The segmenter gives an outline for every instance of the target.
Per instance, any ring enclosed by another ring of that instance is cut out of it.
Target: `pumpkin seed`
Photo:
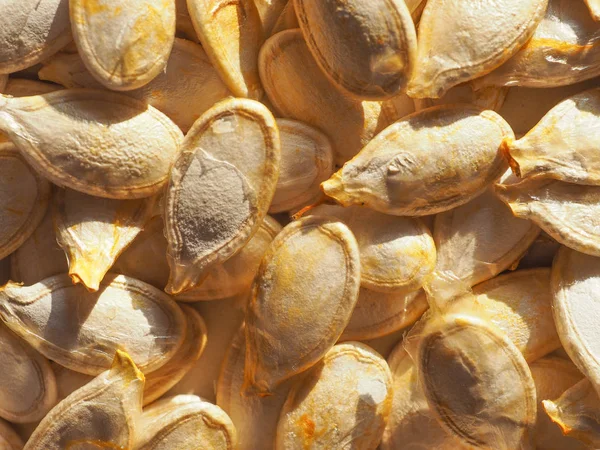
[[[139,431],[136,437],[135,450],[169,450],[173,449],[184,450],[192,450],[200,447],[207,450],[232,450],[237,448],[237,441],[236,430],[227,414],[218,407],[192,395],[181,395],[162,399],[145,408],[139,420]]]
[[[491,3],[474,4],[469,0],[450,2],[443,0],[429,0],[426,5],[419,24],[417,61],[414,75],[408,86],[408,92],[411,97],[422,98],[439,98],[451,87],[484,75],[502,64],[518,51],[530,39],[544,15],[549,0],[501,0]]]
[[[87,67],[96,79],[105,86],[114,90],[129,90],[138,88],[150,82],[165,68],[174,41],[176,20],[175,0],[128,0],[124,2],[117,0],[70,0],[69,5],[73,35],[78,51]]]
[[[69,262],[69,274],[74,284],[81,283],[89,290],[93,292],[97,291],[104,276],[111,268],[116,259],[140,232],[153,215],[157,200],[156,197],[133,200],[118,200],[95,197],[72,190],[58,189],[54,197],[54,222],[57,240]]]
[[[232,93],[238,97],[246,97],[257,100],[261,98],[263,93],[257,65],[259,51],[264,39],[262,29],[261,18],[253,0],[238,0],[231,2],[224,2],[220,0],[188,0],[187,4],[189,13],[194,27],[204,49],[224,82]]]
[[[11,266],[10,258],[5,258],[1,260],[0,261],[0,287],[2,286],[8,282],[10,278]]]
[[[274,118],[266,107],[252,100],[242,99],[229,99],[219,103],[209,110],[196,122],[184,140],[183,147],[173,166],[166,195],[165,218],[170,276],[166,291],[175,295],[190,289],[205,279],[212,267],[227,260],[243,247],[259,228],[272,200],[279,173],[280,147],[278,130]]]
[[[536,392],[531,373],[524,358],[514,344],[498,329],[483,320],[463,314],[434,317],[426,326],[415,353],[418,371],[426,399],[432,411],[446,431],[454,435],[464,444],[475,448],[514,449],[533,449],[533,434],[536,418]]]
[[[318,198],[321,193],[319,185],[333,174],[333,150],[328,138],[317,129],[298,121],[286,119],[275,119],[280,132],[281,146],[281,159],[280,174],[275,193],[269,210],[272,214],[299,208]]]
[[[191,20],[188,10],[186,0],[175,0],[176,16],[176,36],[198,43],[199,41]]]
[[[600,21],[600,2],[597,0],[584,0],[594,20],[598,21],[599,19]]]
[[[312,56],[303,38],[300,30],[287,30],[273,36],[266,41],[261,50],[259,57],[259,66],[261,77],[266,93],[276,109],[284,117],[295,119],[323,130],[332,141],[337,165],[341,165],[353,156],[381,130],[396,118],[386,116],[387,112],[379,102],[361,101],[349,97],[340,92],[323,73]]]
[[[513,136],[511,129],[501,117],[492,111],[484,111],[468,105],[453,105],[430,108],[401,119],[376,136],[362,151],[322,185],[323,192],[345,206],[360,204],[387,214],[400,215],[425,215],[437,213],[462,205],[481,193],[507,169],[499,149],[503,139]],[[446,143],[440,147],[439,142]]]
[[[323,71],[336,86],[350,94],[362,99],[383,100],[399,94],[406,86],[412,74],[417,52],[417,38],[415,28],[408,8],[404,1],[396,0],[372,0],[368,2],[357,0],[325,0],[318,2],[307,0],[293,0],[297,17],[308,48]]]
[[[274,450],[278,420],[289,391],[296,378],[285,381],[269,396],[264,397],[254,396],[243,396],[241,390],[244,382],[245,346],[245,331],[243,327],[235,334],[224,359],[217,386],[217,404],[230,416],[237,430],[239,450],[254,450],[258,448]]]
[[[509,88],[487,87],[475,91],[473,82],[467,82],[454,87],[447,91],[443,97],[436,99],[424,98],[426,99],[414,99],[417,111],[435,106],[455,104],[459,103],[464,104],[470,104],[483,109],[489,109],[498,112],[503,105]]]
[[[361,286],[374,291],[406,294],[420,289],[426,279],[435,268],[436,250],[430,231],[422,221],[417,218],[396,217],[383,214],[365,208],[355,207],[344,208],[337,206],[322,205],[312,209],[311,214],[336,217],[348,226],[356,238],[359,247],[361,267]]]
[[[92,195],[113,198],[137,198],[149,196],[161,190],[167,182],[168,172],[178,150],[182,137],[181,131],[163,114],[141,102],[119,94],[96,90],[61,90],[38,96],[12,98],[0,95],[0,130],[5,132],[36,171],[56,184]],[[61,136],[60,140],[55,139],[57,135]]]
[[[19,423],[36,421],[42,419],[55,404],[57,400],[57,390],[56,379],[48,361],[24,341],[11,332],[6,326],[0,324],[0,345],[2,349],[0,356],[0,364],[7,369],[0,372],[0,416],[10,421]]]
[[[346,225],[332,218],[315,216],[301,219],[286,226],[272,242],[261,263],[248,307],[246,319],[246,360],[244,389],[249,393],[268,394],[286,379],[315,365],[335,343],[348,323],[357,300],[360,280],[359,249],[356,240]]]
[[[49,202],[50,192],[50,184],[29,167],[13,145],[9,143],[0,143],[0,259],[4,258],[20,247],[34,231],[43,218]]]
[[[298,29],[300,26],[297,19],[293,2],[288,0],[284,8],[280,14],[269,35],[269,37],[286,30],[294,29]]]
[[[538,237],[524,255],[518,262],[518,269],[523,269],[539,267],[551,267],[553,260],[561,245],[543,231]]]
[[[546,400],[542,402],[545,410],[552,421],[558,425],[564,435],[578,440],[585,444],[583,448],[597,447],[600,443],[600,415],[598,412],[600,409],[600,400],[597,393],[594,389],[593,385],[589,380],[585,378],[569,388],[556,401]]]
[[[10,283],[0,291],[0,316],[13,332],[24,339],[45,356],[72,370],[96,376],[109,366],[117,348],[126,349],[138,363],[140,370],[148,373],[158,369],[171,359],[181,345],[185,331],[184,316],[180,309],[170,297],[149,285],[121,275],[108,274],[100,284],[101,289],[95,293],[88,292],[84,287],[72,284],[68,275],[64,274],[46,279],[30,287]]]
[[[175,39],[166,68],[146,85],[137,89],[124,92],[124,94],[145,102],[167,115],[186,133],[197,118],[217,102],[231,94],[210,63],[206,54],[200,45],[183,39]],[[45,63],[38,74],[41,79],[56,82],[68,88],[86,88],[103,89],[103,85],[97,81],[87,69],[79,55],[60,53]],[[185,83],[180,82],[185,77]]]
[[[588,10],[583,2],[573,2],[569,0],[549,0],[545,15],[539,24],[530,40],[513,56],[504,64],[484,77],[475,81],[476,86],[510,86],[551,87],[571,84],[600,75],[600,28],[590,16]]]
[[[509,206],[516,217],[527,219],[531,220],[557,241],[580,252],[600,256],[600,239],[595,210],[600,208],[599,198],[600,190],[599,186],[584,186],[553,180],[537,180],[533,179],[514,184],[496,185],[496,194]]]
[[[581,374],[571,362],[557,357],[544,357],[530,365],[531,372],[536,386],[536,396],[538,400],[538,408],[535,435],[536,448],[547,450],[583,450],[588,448],[572,437],[564,436],[559,427],[552,423],[545,411],[542,404],[543,400],[557,398],[583,378]]]
[[[8,79],[8,75],[5,74],[1,74],[0,77],[0,92],[3,92],[7,83]]]
[[[258,11],[262,25],[263,32],[264,36],[270,36],[273,28],[284,9],[288,4],[288,0],[255,0],[254,2]]]
[[[492,278],[513,265],[524,253],[540,233],[539,228],[529,221],[515,218],[511,212],[494,194],[489,188],[485,193],[466,204],[437,215],[435,219],[433,236],[437,250],[437,263],[433,275],[428,281],[426,288],[431,298],[439,302],[468,291],[473,286],[481,282]]]
[[[4,74],[19,71],[35,65],[58,51],[72,40],[70,29],[68,0],[3,0],[0,6],[0,73]]]
[[[92,381],[95,377],[70,370],[50,360],[51,367],[55,375],[58,393],[59,402],[63,400],[74,392]]]
[[[600,185],[600,171],[596,167],[597,162],[596,147],[593,130],[600,129],[600,87],[579,94],[563,101],[549,111],[534,128],[518,141],[509,141],[503,150],[510,163],[512,170],[517,176],[525,178],[551,178],[573,183],[591,185]]]
[[[113,363],[110,369],[98,375],[95,379],[60,402],[41,422],[26,444],[25,450],[58,450],[74,448],[132,448],[134,440],[135,423],[141,413],[142,392],[144,384],[144,376],[137,368],[127,353],[117,350]]]
[[[19,435],[11,428],[10,424],[1,419],[0,420],[0,446],[5,450],[22,450],[24,445],[23,441]]]

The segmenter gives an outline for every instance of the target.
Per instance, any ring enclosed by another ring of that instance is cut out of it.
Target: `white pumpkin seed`
[[[600,1],[598,0],[584,0],[586,4],[588,7],[589,11],[592,16],[594,20],[599,21],[600,19]]]

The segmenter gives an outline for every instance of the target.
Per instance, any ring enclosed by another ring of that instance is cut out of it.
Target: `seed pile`
[[[600,0],[0,0],[0,448],[8,450],[408,450],[579,450],[600,448]]]

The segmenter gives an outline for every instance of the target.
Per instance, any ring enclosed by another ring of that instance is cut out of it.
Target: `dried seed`
[[[583,378],[583,376],[571,362],[557,357],[544,357],[530,365],[531,372],[536,386],[536,396],[538,400],[538,408],[535,435],[536,448],[547,450],[584,450],[588,448],[572,437],[564,436],[559,427],[552,423],[545,411],[542,404],[543,400],[557,398]]]
[[[296,378],[284,381],[270,396],[263,397],[255,396],[244,396],[241,392],[244,380],[245,348],[245,331],[243,326],[234,336],[223,362],[217,385],[217,403],[231,418],[236,428],[238,436],[238,450],[254,450],[259,448],[274,449],[278,420],[284,403],[290,389]]]
[[[347,225],[355,236],[359,247],[361,268],[361,286],[374,291],[391,293],[406,294],[420,289],[426,279],[434,269],[436,261],[436,249],[430,231],[420,219],[389,216],[366,208],[356,207],[343,208],[339,206],[321,205],[310,211],[315,215],[336,217]]]
[[[4,90],[8,80],[8,75],[4,74],[0,74],[0,92],[4,92]]]
[[[58,397],[59,401],[63,400],[74,392],[92,381],[95,378],[92,376],[73,371],[62,366],[50,360],[51,367],[55,375],[58,392]]]
[[[4,258],[20,247],[34,231],[43,218],[49,202],[50,194],[50,184],[29,167],[13,145],[9,143],[0,143],[0,259]]]
[[[68,263],[65,254],[56,241],[56,234],[54,230],[52,209],[50,207],[41,222],[30,237],[11,255],[10,260],[11,280],[15,282],[20,282],[26,285],[32,285],[52,276],[68,272]]]
[[[56,184],[93,195],[112,198],[137,198],[149,196],[161,190],[167,182],[168,172],[178,150],[182,137],[181,131],[163,114],[143,103],[123,95],[97,90],[65,90],[33,97],[13,98],[0,95],[0,129],[8,135],[35,170]]]
[[[231,94],[209,61],[206,54],[200,45],[183,39],[176,39],[169,57],[168,64],[152,81],[140,88],[124,92],[124,94],[145,102],[167,115],[186,133],[197,118],[217,102]],[[68,88],[105,88],[89,72],[78,54],[65,54],[61,53],[46,61],[39,73],[40,79],[52,81]]]
[[[174,0],[128,0],[124,2],[117,0],[70,0],[69,5],[73,35],[78,51],[87,67],[96,79],[108,88],[115,90],[129,90],[139,88],[154,79],[165,67],[174,41],[176,17]]]
[[[10,275],[11,271],[11,265],[10,258],[6,257],[8,258],[1,259],[0,262],[0,287],[7,283],[11,277]]]
[[[63,250],[69,262],[69,274],[74,284],[81,283],[89,290],[93,292],[97,291],[104,276],[111,268],[116,259],[141,231],[154,214],[157,202],[157,197],[133,200],[120,200],[95,197],[72,190],[57,189],[54,198],[54,223],[57,241]]]
[[[511,209],[514,215],[518,217],[531,220],[557,241],[580,252],[600,256],[600,231],[597,218],[600,211],[600,187],[576,185],[554,180],[526,180],[516,184],[496,185],[496,193]]]
[[[254,2],[257,8],[261,21],[264,36],[270,36],[273,28],[278,19],[287,5],[293,3],[286,0],[255,0]]]
[[[279,172],[280,149],[279,134],[274,118],[266,107],[252,100],[242,99],[229,99],[219,103],[209,110],[196,122],[185,138],[182,149],[173,166],[166,196],[165,218],[170,276],[166,291],[175,295],[192,288],[205,278],[212,267],[227,260],[243,247],[259,228],[272,200]]]
[[[599,21],[600,19],[600,1],[598,0],[584,0],[594,20]]]
[[[0,420],[0,447],[4,450],[22,450],[24,445],[22,438],[11,428],[10,424],[1,419]]]
[[[234,95],[238,97],[247,97],[257,100],[261,98],[263,93],[257,65],[259,51],[264,39],[262,29],[261,18],[253,0],[237,0],[232,2],[217,0],[187,0],[188,11],[197,34],[204,49],[224,82]]]
[[[417,52],[417,38],[414,24],[407,6],[403,0],[372,0],[368,2],[357,0],[323,0],[319,1],[301,0],[293,0],[300,27],[308,47],[321,69],[337,87],[358,98],[377,100],[384,100],[399,94],[405,87],[412,74]]]
[[[473,287],[473,295],[466,295],[449,305],[450,311],[467,313],[495,326],[501,329],[523,355],[528,362],[534,361],[559,348],[561,344],[554,323],[552,312],[552,296],[550,290],[550,269],[544,269],[521,270],[496,277]]]
[[[544,15],[549,0],[500,0],[492,3],[472,4],[471,0],[462,0],[451,2],[443,0],[428,0],[419,24],[418,43],[418,55],[414,77],[409,84],[408,92],[411,97],[424,98],[439,98],[451,87],[484,75],[502,64],[518,51],[530,38]]]
[[[361,287],[358,299],[350,320],[340,338],[341,341],[374,339],[394,332],[414,324],[428,308],[427,298],[422,290],[405,293],[384,293],[372,291]]]
[[[199,44],[199,40],[196,33],[188,11],[187,4],[187,0],[175,0],[176,14],[176,35],[178,36],[194,42]]]
[[[283,407],[279,421],[275,446],[277,450],[305,448],[346,448],[350,447],[374,450],[379,443],[392,406],[392,383],[390,370],[384,359],[377,353],[366,345],[356,342],[351,342],[334,346],[324,357],[321,363],[311,369],[302,380],[294,384]]]
[[[164,394],[181,380],[191,369],[199,359],[205,349],[207,341],[207,329],[204,321],[198,312],[189,306],[181,305],[181,307],[186,319],[185,335],[182,344],[172,358],[163,366],[147,375],[144,390],[144,405],[152,403]]]
[[[427,325],[419,342],[416,354],[417,368],[428,404],[442,426],[465,444],[478,448],[491,448],[504,450],[533,448],[533,431],[536,419],[536,396],[535,387],[530,371],[524,358],[512,342],[496,328],[482,320],[463,314],[458,314],[433,318]]]
[[[190,290],[176,296],[176,300],[182,302],[190,302],[216,300],[238,295],[249,291],[263,256],[272,241],[281,230],[281,225],[273,218],[266,216],[260,228],[242,249],[233,256],[223,263],[215,266],[210,270],[205,280],[199,285]]]
[[[414,22],[417,24],[421,16],[423,10],[426,4],[426,0],[405,0],[407,6],[410,12]]]
[[[145,408],[139,420],[139,430],[136,435],[135,449],[142,450],[193,450],[199,448],[210,450],[232,450],[237,448],[237,438],[235,428],[231,420],[223,410],[217,406],[207,402],[196,396],[190,395],[183,395],[162,399]]]
[[[129,352],[141,370],[148,373],[158,369],[171,359],[181,345],[185,332],[185,320],[180,308],[170,297],[153,287],[134,279],[120,275],[108,274],[101,283],[101,289],[95,293],[90,293],[82,286],[72,284],[67,274],[52,277],[27,288],[11,282],[0,291],[0,315],[11,330],[24,339],[45,356],[72,370],[92,375],[96,375],[109,367],[116,349],[121,348]]]
[[[270,33],[267,37],[269,37],[286,30],[294,29],[298,29],[300,26],[297,19],[293,2],[288,0],[285,6],[273,27]]]
[[[27,442],[24,450],[59,450],[81,448],[133,448],[135,424],[141,412],[142,393],[144,382],[144,376],[137,368],[127,353],[118,350],[110,369],[100,374],[92,381],[63,400],[45,417]]]
[[[7,420],[18,423],[32,422],[42,419],[55,404],[57,400],[57,390],[56,379],[48,361],[24,341],[11,332],[6,326],[0,324],[0,345],[2,351],[0,355],[0,363],[5,370],[0,371],[0,416]]]
[[[477,86],[512,86],[549,87],[568,85],[600,75],[600,28],[590,16],[584,2],[568,0],[549,0],[546,12],[530,40],[513,56],[504,64],[484,77],[474,81]]]
[[[61,86],[51,83],[34,80],[15,78],[10,78],[3,93],[10,96],[17,97],[24,97],[36,95],[40,95],[61,90]]]
[[[269,210],[272,214],[295,209],[303,206],[319,197],[321,193],[319,185],[333,174],[333,150],[328,138],[317,129],[298,121],[286,119],[275,119],[280,132],[281,146],[281,159],[280,174],[275,193]]]
[[[299,120],[322,130],[331,138],[337,164],[341,165],[353,156],[381,130],[396,118],[385,118],[386,111],[379,102],[361,101],[348,97],[338,90],[321,71],[306,45],[300,30],[287,30],[276,35],[267,40],[261,50],[259,57],[259,67],[263,84],[270,100],[278,111],[285,117]]]
[[[557,424],[564,435],[578,440],[585,444],[583,448],[597,448],[600,444],[600,399],[591,382],[587,379],[583,379],[568,389],[555,401],[547,400],[542,401],[543,406],[550,419]]]
[[[508,141],[503,150],[510,163],[512,170],[517,176],[525,178],[551,178],[573,183],[591,185],[600,185],[600,171],[597,167],[598,162],[596,138],[592,130],[600,129],[600,87],[581,93],[563,101],[549,111],[534,128],[518,141]]]
[[[0,6],[0,74],[16,72],[35,65],[58,51],[72,40],[69,18],[69,0],[3,0]]]
[[[468,105],[451,105],[431,108],[411,115],[394,123],[378,135],[355,157],[321,186],[326,194],[345,206],[356,204],[364,205],[386,214],[415,216],[438,213],[462,205],[483,192],[489,184],[499,177],[507,168],[499,149],[503,139],[513,136],[511,129],[501,117],[492,111],[484,111]]]
[[[318,362],[339,338],[348,322],[357,300],[360,280],[360,266],[358,246],[355,238],[347,226],[328,217],[313,216],[304,218],[285,227],[272,243],[261,263],[248,308],[246,320],[246,359],[244,388],[248,393],[267,394],[277,387],[282,381],[308,369]]]
[[[518,261],[518,269],[524,269],[540,267],[551,267],[555,256],[561,246],[561,245],[552,238],[547,233],[542,232],[529,248],[523,257]]]
[[[485,193],[466,204],[437,215],[435,219],[433,236],[437,250],[437,264],[435,270],[426,287],[430,295],[440,300],[457,295],[461,292],[467,292],[473,286],[481,282],[492,278],[508,268],[519,259],[540,233],[539,228],[529,221],[515,218],[508,207],[504,204],[488,189]]]
[[[457,104],[457,103],[474,105],[479,108],[493,110],[498,112],[503,105],[507,94],[509,90],[508,88],[491,87],[483,88],[479,90],[474,90],[473,82],[467,82],[454,87],[447,91],[443,97],[436,99],[424,98],[426,99],[414,99],[417,111],[435,106]]]

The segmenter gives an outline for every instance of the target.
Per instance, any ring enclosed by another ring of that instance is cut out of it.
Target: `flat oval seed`
[[[521,257],[534,241],[541,231],[532,222],[514,217],[510,209],[494,195],[493,190],[489,189],[484,193],[466,204],[439,214],[435,218],[433,236],[437,250],[437,262],[435,270],[426,287],[431,297],[441,300],[455,296],[462,292],[468,292],[471,287],[481,282],[492,278],[510,267]]]
[[[10,424],[1,419],[0,420],[0,447],[4,450],[22,450],[24,445],[22,438],[11,428]]]
[[[319,185],[333,174],[333,150],[329,139],[317,129],[298,121],[286,119],[275,119],[280,132],[281,146],[281,161],[280,174],[275,193],[269,210],[272,214],[285,211],[289,211],[303,206],[319,197],[321,193]]]
[[[207,328],[203,319],[195,309],[185,305],[181,305],[181,307],[186,319],[185,335],[182,344],[170,360],[163,366],[147,375],[144,390],[144,405],[152,403],[159,398],[175,385],[187,374],[200,358],[207,344]]]
[[[418,345],[417,364],[420,378],[427,401],[441,425],[465,444],[478,448],[505,449],[533,449],[533,433],[536,417],[536,396],[535,387],[530,371],[524,358],[512,342],[494,327],[479,319],[462,314],[439,317],[429,323]]]
[[[600,1],[598,0],[584,0],[588,7],[590,13],[592,17],[595,21],[600,21]]]
[[[231,420],[221,408],[192,395],[181,395],[162,399],[145,408],[143,413],[139,419],[139,430],[136,436],[135,450],[194,450],[200,448],[207,450],[232,450],[237,449],[237,437],[235,428]]]
[[[132,448],[134,442],[135,422],[141,412],[141,406],[144,377],[127,354],[118,350],[111,368],[99,375],[92,381],[70,395],[56,406],[42,421],[28,441],[24,450],[59,450],[85,448],[99,448],[111,449]]]
[[[561,344],[554,323],[552,312],[552,296],[550,290],[550,269],[546,268],[539,269],[521,270],[496,277],[473,287],[473,294],[464,296],[448,306],[451,311],[466,313],[494,325],[504,333],[522,353],[525,359],[529,362],[534,361],[559,348]]]
[[[434,214],[462,205],[483,192],[485,188],[505,171],[506,166],[499,149],[503,139],[513,136],[512,130],[501,117],[492,111],[484,111],[468,105],[451,105],[431,108],[408,116],[388,127],[378,135],[355,157],[321,186],[326,194],[345,206],[357,204],[366,206],[386,214],[415,216]]]
[[[43,218],[49,202],[50,192],[50,184],[27,165],[15,147],[9,143],[0,143],[0,259],[4,258],[20,247],[34,231]]]
[[[598,302],[600,274],[600,267],[598,258],[580,253],[564,247],[557,253],[552,271],[553,314],[559,336],[564,348],[574,363],[594,385],[596,389],[600,389],[600,339],[598,335],[598,328],[594,324],[594,318],[599,311]]]
[[[10,257],[10,279],[15,282],[19,282],[28,285],[32,285],[52,276],[68,272],[68,263],[65,254],[56,241],[56,234],[54,230],[52,209],[49,208],[41,223],[38,226],[33,233]]]
[[[356,238],[359,247],[361,267],[361,286],[374,291],[405,294],[420,289],[426,279],[435,268],[436,250],[430,231],[421,219],[389,216],[366,208],[356,207],[343,208],[339,206],[322,205],[311,210],[311,214],[336,217],[348,226]]]
[[[341,341],[356,340],[365,340],[372,339],[387,335],[414,324],[429,307],[426,296],[422,290],[405,293],[384,293],[372,291],[361,287],[357,302],[349,322],[340,338]]]
[[[311,369],[304,378],[293,386],[283,407],[279,421],[275,449],[280,450],[288,450],[302,448],[348,448],[375,449],[380,441],[392,404],[392,383],[390,370],[384,359],[368,346],[357,342],[335,345],[325,356],[320,364]]]
[[[518,141],[509,141],[503,150],[510,163],[512,170],[517,176],[525,178],[551,178],[573,183],[589,185],[600,185],[600,171],[598,167],[597,143],[594,137],[594,130],[600,130],[600,87],[579,94],[563,101],[549,111],[534,128]]]
[[[246,344],[245,391],[267,395],[284,380],[311,367],[318,362],[339,338],[348,322],[357,301],[360,279],[360,265],[358,245],[352,233],[346,225],[331,218],[315,216],[304,218],[285,227],[272,243],[260,266],[248,308],[246,320]]]
[[[57,390],[56,379],[48,361],[24,341],[11,332],[6,326],[0,324],[0,363],[5,370],[0,371],[0,416],[10,421],[18,423],[32,422],[42,419],[55,404],[57,400]]]
[[[246,97],[258,100],[262,97],[263,93],[257,65],[259,51],[264,41],[261,20],[254,1],[246,0],[225,1],[221,0],[187,0],[188,10],[194,27],[204,49],[224,82],[234,95],[238,97]]]
[[[35,65],[58,51],[72,40],[68,9],[69,5],[68,0],[3,0],[0,6],[0,74],[16,72]]]
[[[484,75],[504,63],[526,43],[543,17],[549,0],[501,0],[474,6],[471,0],[462,0],[451,2],[443,0],[428,0],[419,24],[418,43],[418,54],[414,77],[409,84],[408,91],[410,96],[420,98],[439,98],[451,87]],[[468,45],[464,39],[468,35]]]
[[[96,79],[105,86],[114,90],[129,90],[139,88],[154,79],[165,67],[174,41],[176,17],[174,0],[70,0],[69,4],[73,35],[78,51],[87,67]]]
[[[293,0],[300,27],[310,51],[321,68],[334,84],[346,92],[359,98],[378,100],[384,100],[400,93],[405,87],[412,74],[417,52],[417,38],[414,24],[407,6],[403,0],[372,0],[368,2],[357,0]]]
[[[252,100],[240,99],[223,100],[204,114],[194,125],[184,140],[183,147],[173,166],[166,196],[164,216],[168,243],[168,259],[171,272],[166,291],[175,294],[189,290],[203,280],[214,265],[224,262],[242,248],[257,231],[266,214],[274,194],[279,172],[280,149],[279,134],[274,118],[265,106]]]
[[[168,172],[179,149],[183,134],[165,115],[143,103],[123,95],[97,90],[80,89],[60,91],[38,96],[19,98],[11,98],[0,95],[0,129],[8,135],[35,170],[56,184],[96,196],[114,198],[137,198],[149,196],[161,190],[167,182]]]
[[[509,206],[516,217],[531,220],[557,241],[578,251],[600,257],[600,230],[597,225],[597,218],[600,213],[600,187],[578,185],[552,180],[527,180],[516,184],[496,185],[496,194]]]
[[[24,287],[10,283],[0,291],[0,315],[9,328],[28,342],[45,356],[72,370],[96,376],[108,367],[117,348],[125,349],[137,362],[141,370],[148,373],[158,369],[171,359],[181,345],[185,331],[185,320],[180,308],[170,297],[153,287],[134,279],[120,275],[107,275],[102,282],[100,292],[90,293],[82,286],[72,284],[67,274],[49,278],[30,287]]]
[[[501,66],[487,75],[473,82],[478,86],[512,86],[549,87],[568,85],[600,75],[600,27],[591,17],[584,3],[580,1],[574,2],[570,0],[550,0],[544,17],[537,27],[532,37],[514,56]]]
[[[69,274],[74,284],[81,283],[89,290],[93,292],[97,291],[104,276],[111,268],[116,259],[141,231],[154,214],[158,199],[154,197],[132,200],[120,200],[95,197],[72,190],[58,189],[54,197],[54,223],[57,241],[63,250],[69,262]]]
[[[536,448],[542,450],[584,450],[588,448],[572,437],[564,436],[559,427],[552,422],[546,413],[542,404],[543,400],[556,399],[584,377],[571,362],[561,358],[550,356],[538,360],[529,366],[536,386],[536,396],[538,400],[538,408],[535,435]]]
[[[274,238],[281,230],[281,225],[273,218],[266,216],[260,228],[242,249],[233,256],[223,263],[213,267],[204,281],[199,285],[190,290],[176,296],[176,300],[182,302],[190,302],[216,300],[238,295],[249,291],[263,256]]]
[[[263,397],[255,396],[243,396],[242,387],[244,382],[245,346],[245,331],[243,326],[234,336],[223,362],[217,385],[217,405],[222,408],[230,417],[236,428],[238,436],[238,450],[255,450],[259,448],[274,449],[277,425],[282,408],[290,389],[296,378],[284,381],[271,395]]]
[[[381,130],[390,123],[394,121],[396,117],[386,117],[387,112],[379,102],[361,101],[349,97],[340,92],[323,73],[312,56],[302,36],[301,31],[296,29],[281,32],[267,40],[261,50],[259,57],[259,67],[262,81],[269,99],[277,110],[285,117],[299,120],[322,130],[331,138],[335,154],[336,163],[341,165],[353,156]]]
[[[186,133],[197,118],[217,102],[230,95],[229,91],[220,79],[218,74],[210,63],[206,54],[200,45],[183,39],[175,39],[167,66],[152,81],[140,88],[124,92],[125,95],[144,101],[167,115]],[[56,82],[68,88],[104,88],[87,69],[79,55],[60,53],[44,63],[38,74],[41,79]]]

